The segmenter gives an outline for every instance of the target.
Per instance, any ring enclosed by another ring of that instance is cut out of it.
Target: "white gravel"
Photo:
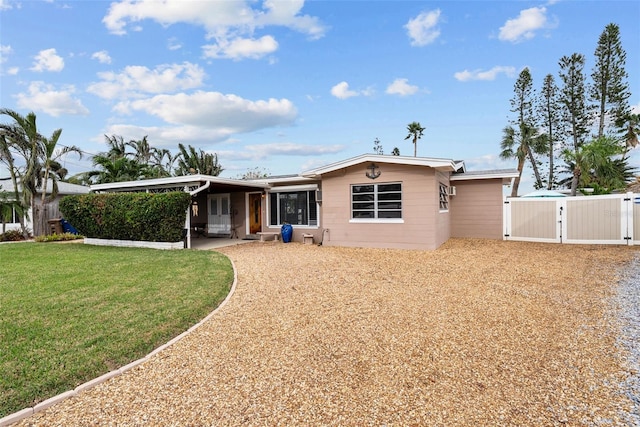
[[[618,307],[618,314],[620,322],[620,332],[618,336],[617,345],[621,348],[622,352],[627,354],[627,376],[622,385],[622,392],[631,400],[632,404],[629,412],[624,414],[624,418],[629,425],[640,426],[640,255],[636,255],[634,261],[627,266],[622,273],[615,301]]]

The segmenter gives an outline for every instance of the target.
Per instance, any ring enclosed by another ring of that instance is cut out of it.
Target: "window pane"
[[[353,201],[369,201],[373,202],[374,200],[374,194],[354,194],[353,197]]]
[[[355,219],[359,219],[374,218],[374,212],[372,211],[354,211],[353,214],[353,218]]]
[[[395,193],[390,193],[378,194],[378,200],[381,201],[400,201],[401,199],[401,193],[397,193],[393,192]]]
[[[401,208],[401,203],[399,202],[386,202],[382,203],[379,203],[378,207],[382,210],[390,210],[388,209],[400,210]]]
[[[269,202],[270,200],[270,222],[269,220],[270,225],[278,225],[280,224],[278,216],[278,194],[276,193],[270,193],[269,198],[270,196]]]
[[[378,192],[389,192],[394,191],[392,192],[397,192],[401,191],[401,184],[397,183],[393,183],[395,184],[379,184],[378,187]]]
[[[387,219],[390,218],[401,218],[401,212],[399,211],[381,211],[378,213],[378,217],[381,218]]]
[[[375,205],[373,204],[375,203],[362,203],[354,202],[352,205],[352,209],[362,210],[364,209],[369,210],[367,209],[373,210]]]
[[[374,191],[374,186],[372,185],[353,185],[352,188],[353,193],[364,193],[368,192],[370,193]]]
[[[308,192],[309,202],[309,212],[308,225],[313,226],[318,226],[318,217],[316,197],[316,192],[317,191],[313,190]]]
[[[222,197],[222,201],[221,205],[222,211],[222,215],[228,215],[229,213],[229,199],[225,197]]]

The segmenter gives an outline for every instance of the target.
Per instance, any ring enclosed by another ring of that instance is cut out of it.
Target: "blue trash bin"
[[[289,243],[291,240],[293,231],[293,227],[290,225],[292,224],[284,223],[281,228],[281,232],[283,243]]]

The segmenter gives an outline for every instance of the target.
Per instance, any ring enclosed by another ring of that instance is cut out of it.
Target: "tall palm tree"
[[[67,146],[60,149],[56,149],[57,145],[62,129],[55,130],[51,137],[42,139],[43,165],[42,164],[43,173],[42,196],[41,202],[44,206],[46,194],[46,188],[50,179],[52,183],[52,186],[50,199],[54,199],[58,193],[58,181],[64,178],[64,174],[66,174],[66,169],[62,175],[62,170],[57,160],[67,154],[72,152],[78,154],[82,159],[82,151],[76,146]]]
[[[127,153],[126,152],[127,143],[125,143],[123,137],[118,135],[113,135],[110,137],[104,134],[109,149],[107,152],[107,156],[115,159],[116,158],[124,157]]]
[[[147,136],[145,136],[140,140],[132,140],[126,143],[127,146],[132,147],[135,151],[132,155],[134,159],[141,163],[149,164],[157,150],[150,145],[147,139]]]
[[[412,138],[412,141],[414,145],[414,157],[417,157],[417,142],[423,135],[424,127],[421,127],[420,123],[414,121],[407,126],[408,134],[405,138],[405,140]]]
[[[0,124],[0,133],[3,137],[3,145],[7,145],[10,149],[14,150],[24,158],[25,164],[22,170],[17,169],[14,164],[14,170],[16,174],[16,181],[19,179],[22,192],[21,202],[26,209],[34,206],[34,202],[38,187],[41,177],[39,176],[40,164],[39,160],[42,155],[42,135],[38,132],[35,113],[31,112],[24,116],[10,109],[2,108],[0,111],[0,115],[5,115],[13,119],[13,123],[9,124]],[[26,237],[27,232],[23,224],[23,233]],[[37,219],[34,211],[34,221]]]
[[[514,179],[514,184],[512,188],[511,197],[516,197],[518,194],[519,186],[526,159],[530,156],[532,151],[535,151],[535,147],[541,146],[541,138],[535,128],[522,122],[518,130],[509,125],[503,129],[503,137],[501,143],[501,148],[500,159],[507,159],[516,158],[518,162],[517,164],[518,176]]]

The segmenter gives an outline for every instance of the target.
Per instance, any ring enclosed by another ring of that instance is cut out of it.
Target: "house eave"
[[[378,163],[423,166],[433,168],[439,170],[452,172],[459,169],[463,166],[450,159],[433,158],[384,155],[366,154],[355,157],[330,164],[322,167],[307,171],[302,173],[302,177],[317,178],[324,174],[356,165],[369,162]]]
[[[247,187],[259,189],[267,189],[271,186],[267,183],[257,182],[248,180],[231,179],[199,174],[197,175],[192,175],[131,181],[100,184],[95,184],[90,186],[91,192],[130,191],[139,191],[145,189],[155,189],[180,186],[184,186],[185,188],[203,185],[208,182],[212,184],[221,184],[239,187]]]

